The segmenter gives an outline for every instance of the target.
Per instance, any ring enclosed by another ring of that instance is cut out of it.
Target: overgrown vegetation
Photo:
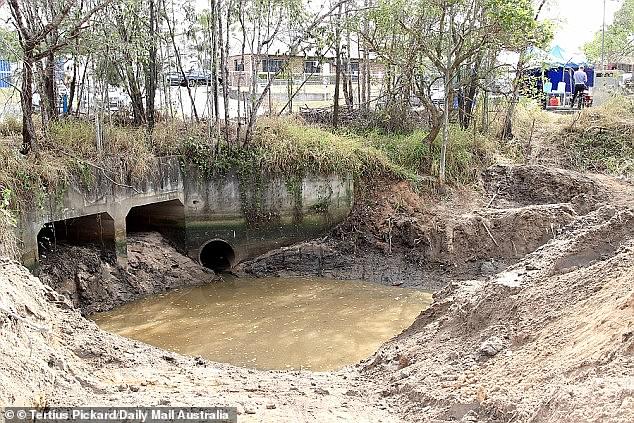
[[[358,179],[371,181],[377,178],[401,179],[415,182],[427,177],[437,177],[439,170],[440,137],[431,143],[424,142],[427,132],[419,129],[405,133],[386,132],[381,130],[330,130],[292,118],[262,118],[256,129],[252,142],[247,146],[237,143],[223,144],[211,137],[205,124],[186,124],[182,122],[158,122],[151,136],[143,128],[104,125],[101,152],[96,146],[93,123],[71,119],[60,120],[51,126],[50,141],[43,145],[37,156],[24,157],[17,152],[18,136],[6,137],[0,146],[0,188],[8,193],[5,209],[16,211],[48,206],[61,197],[70,184],[92,189],[99,173],[105,173],[107,177],[122,184],[135,183],[155,176],[156,157],[180,155],[184,169],[195,170],[203,177],[221,176],[233,171],[245,181],[253,180],[254,175],[282,174],[294,179],[311,173],[351,175]],[[522,101],[518,106],[514,125],[516,137],[509,141],[500,141],[493,136],[499,129],[493,121],[487,134],[473,128],[464,130],[453,124],[450,129],[446,169],[448,182],[456,184],[470,184],[477,180],[480,171],[500,155],[511,161],[530,160],[533,146],[553,148],[561,166],[620,175],[634,175],[634,100],[616,96],[607,103],[570,116],[558,116],[543,110],[533,101]]]
[[[258,174],[282,174],[293,177],[314,173],[348,175],[361,179],[383,177],[416,181],[423,176],[437,176],[439,143],[435,142],[430,145],[423,143],[425,132],[419,129],[407,135],[388,135],[376,131],[363,134],[339,131],[335,132],[312,125],[308,125],[295,118],[271,118],[261,120],[248,147],[236,144],[220,145],[207,135],[205,124],[193,125],[157,123],[151,137],[141,128],[104,125],[104,142],[100,153],[96,145],[93,125],[89,122],[68,119],[57,122],[51,126],[51,141],[43,146],[36,157],[24,157],[16,150],[17,138],[6,138],[0,148],[0,179],[2,187],[11,191],[10,207],[14,210],[22,210],[34,207],[44,207],[45,194],[50,198],[60,196],[70,183],[90,190],[96,181],[95,175],[103,172],[119,183],[138,182],[154,176],[155,157],[179,155],[185,169],[196,169],[201,176],[220,176],[232,171],[245,178]],[[456,128],[452,128],[448,153],[448,177],[451,182],[466,184],[473,181],[482,167],[487,164],[494,145],[483,135]]]
[[[5,136],[16,136],[21,134],[22,124],[20,120],[13,116],[6,116],[0,123],[0,135]]]
[[[571,117],[565,124],[564,129],[565,133],[562,139],[562,143],[568,144],[565,149],[567,159],[571,166],[578,169],[611,174],[620,176],[625,175],[634,177],[634,98],[617,96],[612,98],[599,107],[587,109],[578,117]]]

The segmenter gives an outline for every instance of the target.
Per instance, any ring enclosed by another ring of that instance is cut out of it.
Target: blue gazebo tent
[[[571,93],[574,85],[573,78],[573,74],[582,64],[588,77],[587,87],[594,87],[594,69],[583,57],[567,54],[564,49],[557,45],[547,52],[537,48],[533,48],[529,53],[531,57],[530,62],[530,67],[526,74],[537,77],[542,76],[540,83],[539,81],[540,88],[547,82],[551,82],[553,91],[557,89],[559,83],[563,81],[565,84],[565,93]]]

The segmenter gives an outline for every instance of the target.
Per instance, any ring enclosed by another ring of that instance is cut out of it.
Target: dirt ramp
[[[491,205],[501,208],[516,205],[546,204],[573,203],[580,215],[594,208],[596,204],[609,200],[608,188],[596,180],[577,172],[538,165],[494,165],[483,172],[482,179],[485,190],[491,197],[496,196]]]
[[[82,390],[82,383],[88,383],[90,372],[82,363],[71,363],[67,358],[72,353],[60,342],[61,330],[72,333],[74,329],[68,325],[64,327],[62,322],[53,318],[57,309],[54,304],[79,318],[79,313],[68,311],[71,307],[67,300],[49,287],[43,285],[16,262],[0,259],[0,405],[33,406],[42,407],[46,406],[53,392],[68,393]],[[76,375],[85,374],[83,378]]]
[[[576,219],[576,213],[569,204],[531,206],[508,209],[481,209],[445,220],[439,220],[430,225],[414,219],[395,220],[392,238],[405,245],[410,246],[426,262],[455,266],[463,266],[468,263],[489,260],[519,259],[555,237],[561,229]]]
[[[403,415],[408,421],[517,422],[627,422],[634,421],[633,385],[634,327],[634,210],[606,206],[580,218],[555,238],[504,272],[485,281],[453,282],[435,296],[435,304],[423,313],[410,328],[379,351],[364,367],[368,375],[386,378],[385,396],[395,404],[402,404]],[[588,248],[595,249],[605,241],[615,247],[594,256],[586,255]]]

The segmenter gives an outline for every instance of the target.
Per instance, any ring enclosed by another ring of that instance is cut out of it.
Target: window
[[[359,73],[359,63],[357,62],[352,62],[348,65],[350,66],[350,71],[352,75],[358,75]]]
[[[304,62],[304,73],[312,74],[313,73],[321,73],[321,67],[318,61],[314,60],[309,60]]]
[[[235,61],[234,59],[234,70],[237,71],[244,71],[244,64],[243,62],[236,59]]]
[[[0,60],[0,88],[5,88],[10,86],[11,82],[11,68],[10,63],[6,60]]]
[[[262,62],[262,72],[277,73],[282,67],[284,62],[282,60],[276,59],[264,59]]]

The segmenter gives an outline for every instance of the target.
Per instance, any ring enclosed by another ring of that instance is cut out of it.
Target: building
[[[612,63],[608,63],[607,68],[609,70],[618,70],[622,71],[626,73],[630,73],[634,72],[634,57],[633,59],[627,60],[621,60],[620,62]]]
[[[272,78],[270,93],[271,101],[287,103],[289,97],[293,97],[293,101],[302,102],[325,102],[332,103],[335,89],[336,67],[334,54],[328,54],[320,57],[312,55],[248,54],[243,55],[237,54],[231,55],[228,59],[229,74],[229,91],[232,98],[237,98],[239,93],[248,93],[252,91],[253,76],[257,77],[256,84],[256,92],[261,93]],[[370,88],[371,98],[378,96],[386,67],[376,61],[376,57],[371,57],[368,61],[370,80]],[[344,74],[351,76],[353,96],[357,102],[363,81],[359,76],[363,59],[354,56],[349,59]],[[341,86],[340,95],[343,100],[343,90]]]
[[[11,63],[6,60],[0,60],[0,88],[6,88],[11,87],[12,69]]]

